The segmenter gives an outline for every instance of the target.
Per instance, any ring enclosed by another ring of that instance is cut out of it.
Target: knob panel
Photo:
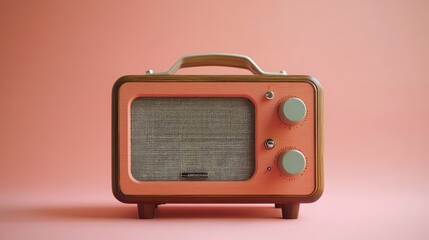
[[[293,150],[287,150],[281,153],[278,159],[278,166],[280,170],[284,175],[289,176],[293,176],[298,175],[303,172],[306,166],[306,159],[303,153],[295,149],[291,149]]]
[[[278,109],[278,115],[282,122],[288,125],[295,125],[304,120],[307,112],[307,109],[305,104],[301,99],[294,97],[290,98],[289,98],[281,103]]]

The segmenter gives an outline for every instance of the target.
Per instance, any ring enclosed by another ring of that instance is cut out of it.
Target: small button
[[[265,148],[269,150],[274,148],[275,146],[275,141],[272,139],[267,139],[264,143]]]
[[[274,98],[274,92],[272,91],[268,91],[268,93],[267,91],[265,95],[266,99],[271,100]]]

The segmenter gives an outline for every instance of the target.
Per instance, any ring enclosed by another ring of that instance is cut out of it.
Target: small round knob
[[[288,150],[281,153],[278,159],[278,166],[280,170],[284,175],[289,176],[294,176],[299,174],[303,172],[305,168],[306,164],[306,160],[304,154],[298,150],[292,149],[293,150]]]
[[[274,93],[273,91],[269,91],[265,93],[265,95],[266,99],[271,100],[273,99],[275,94]]]
[[[272,139],[267,139],[264,143],[265,148],[269,150],[274,148],[275,146],[275,141]]]
[[[278,114],[281,121],[288,125],[295,125],[301,122],[305,118],[307,111],[305,103],[300,99],[295,97],[291,97],[293,98],[289,98],[281,103],[278,109]]]

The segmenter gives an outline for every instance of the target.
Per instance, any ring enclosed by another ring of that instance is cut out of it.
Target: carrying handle
[[[232,67],[246,69],[250,71],[256,75],[285,75],[287,71],[273,72],[265,72],[259,68],[255,62],[249,57],[244,55],[232,54],[225,54],[216,53],[212,54],[205,54],[187,55],[182,57],[166,72],[160,72],[154,73],[151,69],[146,72],[147,74],[162,75],[172,75],[176,73],[178,69],[185,68],[193,67],[210,66],[215,66]]]

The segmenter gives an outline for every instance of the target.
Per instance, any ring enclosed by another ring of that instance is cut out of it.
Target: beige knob
[[[279,169],[284,175],[289,176],[293,176],[298,175],[304,171],[306,164],[306,160],[304,154],[297,150],[293,149],[291,150],[287,150],[281,153],[278,159],[277,166],[278,164]]]
[[[293,97],[294,98],[289,98],[282,102],[279,107],[278,110],[278,115],[282,122],[288,125],[295,125],[299,123],[304,120],[307,112],[306,105],[301,99]]]

